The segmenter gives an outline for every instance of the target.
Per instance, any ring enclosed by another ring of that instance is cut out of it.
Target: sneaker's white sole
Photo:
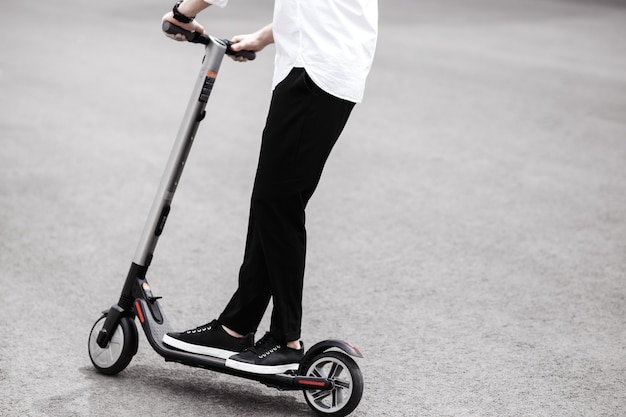
[[[260,374],[280,374],[292,370],[296,371],[299,367],[299,363],[285,364],[283,365],[265,366],[246,363],[230,359],[227,359],[225,365],[230,368],[239,370],[251,373]]]
[[[196,345],[184,342],[174,338],[166,334],[162,339],[163,343],[167,345],[187,352],[211,356],[223,359],[226,359],[233,355],[237,354],[240,352],[230,351],[226,350],[217,348]]]

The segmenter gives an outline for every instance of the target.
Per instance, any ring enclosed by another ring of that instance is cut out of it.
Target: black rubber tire
[[[358,405],[362,397],[364,385],[362,373],[354,360],[347,354],[337,351],[326,351],[312,359],[307,366],[305,376],[327,377],[334,380],[336,386],[331,390],[303,390],[306,402],[317,415],[322,416],[342,417],[351,413]]]
[[[108,345],[103,350],[96,342],[97,336],[104,324],[106,316],[102,316],[93,326],[90,333],[88,344],[89,355],[93,365],[101,374],[112,375],[117,374],[126,368],[137,351],[138,345],[138,332],[134,320],[128,317],[122,317]]]

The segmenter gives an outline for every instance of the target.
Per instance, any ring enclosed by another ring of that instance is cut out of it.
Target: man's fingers
[[[241,41],[241,39],[236,39],[236,37],[234,37],[231,41],[232,43],[230,47],[233,51],[239,51],[243,49],[243,44]]]
[[[246,62],[249,60],[244,57],[240,56],[236,56],[230,55],[230,58],[235,61],[238,62]]]
[[[165,33],[165,35],[171,39],[182,42],[182,41],[186,41],[186,38],[181,34],[169,34]]]

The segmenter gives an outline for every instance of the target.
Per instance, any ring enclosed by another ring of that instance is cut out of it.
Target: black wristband
[[[174,6],[172,10],[174,19],[182,23],[191,23],[195,18],[195,16],[191,17],[186,16],[180,13],[178,9],[179,5],[183,2],[180,0]]]

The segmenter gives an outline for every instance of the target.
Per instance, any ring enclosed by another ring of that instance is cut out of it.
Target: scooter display
[[[354,359],[363,356],[356,347],[342,340],[326,340],[316,343],[305,353],[298,370],[280,374],[255,374],[226,367],[225,359],[182,351],[165,345],[162,341],[164,335],[172,330],[159,303],[160,297],[154,295],[146,277],[157,242],[162,233],[171,208],[172,201],[198,128],[206,113],[205,109],[225,54],[240,56],[252,61],[255,57],[254,51],[231,51],[230,41],[183,30],[177,26],[166,22],[162,27],[165,32],[171,34],[181,34],[190,42],[204,45],[205,51],[201,67],[175,141],[128,273],[118,302],[103,312],[91,329],[88,344],[89,356],[96,370],[103,374],[111,375],[119,373],[129,365],[138,348],[138,332],[136,324],[138,319],[151,347],[167,361],[223,373],[260,382],[270,387],[285,390],[302,390],[307,403],[316,414],[326,416],[344,416],[350,414],[358,405],[362,397],[364,384],[361,371]]]

